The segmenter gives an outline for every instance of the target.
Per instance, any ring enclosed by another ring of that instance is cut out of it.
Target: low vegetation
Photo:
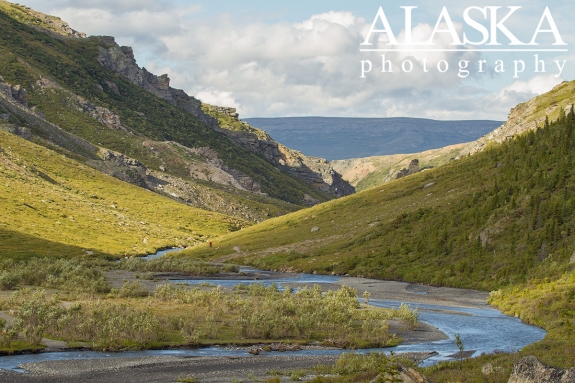
[[[23,259],[34,255],[71,256],[94,253],[114,256],[152,253],[155,249],[177,245],[184,247],[239,228],[249,223],[240,219],[189,207],[166,198],[100,173],[64,156],[0,130],[0,208],[4,213],[0,218],[0,251],[3,258]]]
[[[232,291],[217,287],[192,289],[172,284],[158,284],[153,294],[138,281],[127,281],[120,290],[112,290],[107,295],[94,291],[84,294],[59,294],[52,290],[25,288],[18,290],[8,299],[0,302],[2,309],[12,310],[16,319],[12,325],[4,328],[0,342],[0,350],[10,351],[18,333],[23,334],[25,341],[32,346],[40,346],[43,338],[47,337],[101,350],[112,350],[154,348],[166,346],[202,346],[216,344],[246,344],[279,342],[296,343],[319,342],[325,345],[347,348],[396,346],[401,340],[389,332],[386,320],[397,317],[403,319],[411,315],[407,307],[397,310],[369,308],[359,305],[357,291],[347,287],[325,292],[318,286],[300,289],[294,292],[289,289],[281,291],[274,285],[267,287],[260,284],[240,285]],[[64,298],[69,302],[65,306],[61,303]]]
[[[50,289],[57,289],[65,292],[95,294],[110,292],[111,286],[99,267],[110,263],[97,258],[91,260],[83,259],[63,258],[59,259],[43,258],[32,258],[25,261],[17,261],[6,259],[0,261],[0,289],[5,290],[14,289],[17,285],[24,286],[35,286]]]
[[[218,239],[218,246],[213,248],[201,245],[180,254],[208,260],[222,258],[267,269],[294,269],[308,272],[346,274],[384,279],[392,279],[446,286],[491,290],[520,284],[533,278],[559,278],[568,268],[575,241],[572,228],[575,224],[574,211],[575,169],[570,164],[575,162],[574,113],[571,113],[559,121],[473,156],[354,195],[256,225]]]
[[[136,258],[123,258],[116,267],[124,270],[144,272],[177,272],[189,275],[204,275],[204,276],[216,274],[222,272],[239,272],[239,267],[235,265],[223,264],[216,265],[211,263],[201,262],[188,259],[163,257],[147,260],[135,257]]]
[[[372,352],[367,354],[347,353],[342,354],[333,366],[319,365],[309,372],[317,376],[309,382],[318,383],[334,383],[361,382],[385,383],[402,382],[399,378],[400,373],[399,366],[413,367],[414,363],[410,359],[397,357],[392,353],[389,355],[377,352]]]

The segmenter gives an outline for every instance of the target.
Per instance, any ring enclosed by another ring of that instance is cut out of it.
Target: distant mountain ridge
[[[418,159],[422,168],[436,167],[445,164],[450,161],[483,151],[491,145],[502,143],[528,131],[544,126],[546,118],[553,120],[560,118],[561,113],[568,114],[575,102],[575,84],[571,82],[564,82],[555,87],[549,92],[534,98],[511,109],[508,120],[496,129],[473,141],[415,153],[367,157],[332,161],[330,165],[359,191],[365,190],[371,187],[381,185],[397,178],[397,173],[414,159]]]
[[[276,140],[309,156],[314,156],[328,159],[329,161],[397,154],[415,153],[473,141],[502,125],[503,121],[482,120],[442,121],[414,118],[349,118],[327,117],[286,117],[282,118],[245,118],[244,121],[255,127],[265,130]]]

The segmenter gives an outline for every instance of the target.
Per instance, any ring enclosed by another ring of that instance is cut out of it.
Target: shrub
[[[144,284],[139,281],[130,281],[125,283],[119,291],[119,296],[122,297],[132,297],[130,298],[146,297],[150,295],[148,288]]]
[[[6,271],[2,271],[1,273],[0,271],[0,289],[3,290],[10,290],[20,283],[21,279],[19,275],[17,273],[13,272]]]

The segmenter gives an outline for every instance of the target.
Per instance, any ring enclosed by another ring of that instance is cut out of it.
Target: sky
[[[537,0],[498,1],[496,6],[489,0],[367,0],[357,1],[335,0],[291,1],[235,0],[18,0],[22,4],[42,12],[61,17],[73,28],[91,35],[114,35],[118,44],[132,46],[139,65],[158,75],[168,73],[172,85],[207,103],[237,108],[241,117],[329,116],[334,117],[413,117],[445,120],[472,119],[505,120],[511,108],[551,89],[562,82],[575,79],[575,26],[571,20],[575,7],[572,0],[541,1]],[[411,14],[411,29],[406,24],[406,13]],[[404,45],[410,36],[413,45]]]

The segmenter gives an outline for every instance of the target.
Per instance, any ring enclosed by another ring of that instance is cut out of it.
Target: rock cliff
[[[297,151],[288,148],[275,141],[265,132],[250,126],[240,120],[236,109],[205,104],[181,90],[170,87],[170,78],[166,75],[157,76],[138,66],[135,60],[132,48],[118,46],[113,37],[99,37],[102,43],[97,60],[104,66],[123,76],[133,83],[172,104],[180,107],[194,115],[199,119],[217,131],[225,135],[246,148],[260,155],[279,169],[312,185],[321,191],[329,193],[339,197],[355,193],[355,189],[336,172],[328,161],[320,158],[308,157]],[[242,180],[243,176],[234,177],[249,190],[258,191],[258,185],[249,186],[250,180]],[[107,85],[113,90],[117,90],[117,86],[112,83]],[[234,169],[228,169],[224,171],[233,173]]]
[[[399,179],[409,175],[417,173],[420,170],[419,165],[419,159],[415,159],[410,162],[408,168],[404,168],[399,171],[396,178]]]

